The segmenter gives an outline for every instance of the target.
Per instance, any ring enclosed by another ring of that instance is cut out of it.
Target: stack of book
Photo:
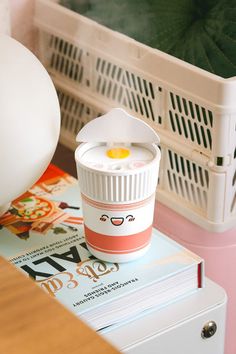
[[[34,186],[12,203],[9,211],[0,218],[0,254],[10,261],[23,272],[30,277],[43,289],[58,300],[65,306],[98,331],[106,330],[166,305],[187,296],[203,287],[204,275],[204,264],[202,259],[154,229],[150,248],[146,255],[135,261],[121,264],[105,262],[97,259],[89,253],[85,241],[79,188],[77,180],[55,166],[51,164],[46,172]]]

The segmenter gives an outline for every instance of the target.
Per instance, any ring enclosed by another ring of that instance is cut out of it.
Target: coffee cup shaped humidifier
[[[110,262],[124,262],[131,261],[140,257],[148,250],[151,239],[155,197],[161,153],[158,147],[159,137],[148,124],[126,113],[123,109],[115,108],[106,114],[91,121],[82,128],[78,134],[76,140],[81,143],[75,152],[75,157],[79,182],[81,191],[85,238],[89,251],[97,258]]]

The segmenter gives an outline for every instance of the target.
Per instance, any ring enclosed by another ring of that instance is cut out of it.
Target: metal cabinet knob
[[[210,321],[206,323],[202,329],[201,336],[204,340],[205,339],[212,337],[215,334],[217,330],[217,326],[215,322],[214,321]]]

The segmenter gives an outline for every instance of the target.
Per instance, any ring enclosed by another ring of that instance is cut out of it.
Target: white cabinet
[[[216,284],[206,278],[206,284],[205,288],[177,302],[156,311],[154,311],[133,321],[116,328],[103,334],[103,336],[124,353],[133,354],[224,354],[225,319],[227,298],[224,290]],[[212,332],[214,332],[214,322],[217,326],[215,334],[206,339],[202,338],[202,328],[212,320]]]

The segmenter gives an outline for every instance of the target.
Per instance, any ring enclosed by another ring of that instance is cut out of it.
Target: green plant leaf
[[[120,0],[61,0],[62,4],[112,29],[123,33],[141,42],[150,46],[161,50],[201,68],[226,78],[236,76],[236,0]]]

